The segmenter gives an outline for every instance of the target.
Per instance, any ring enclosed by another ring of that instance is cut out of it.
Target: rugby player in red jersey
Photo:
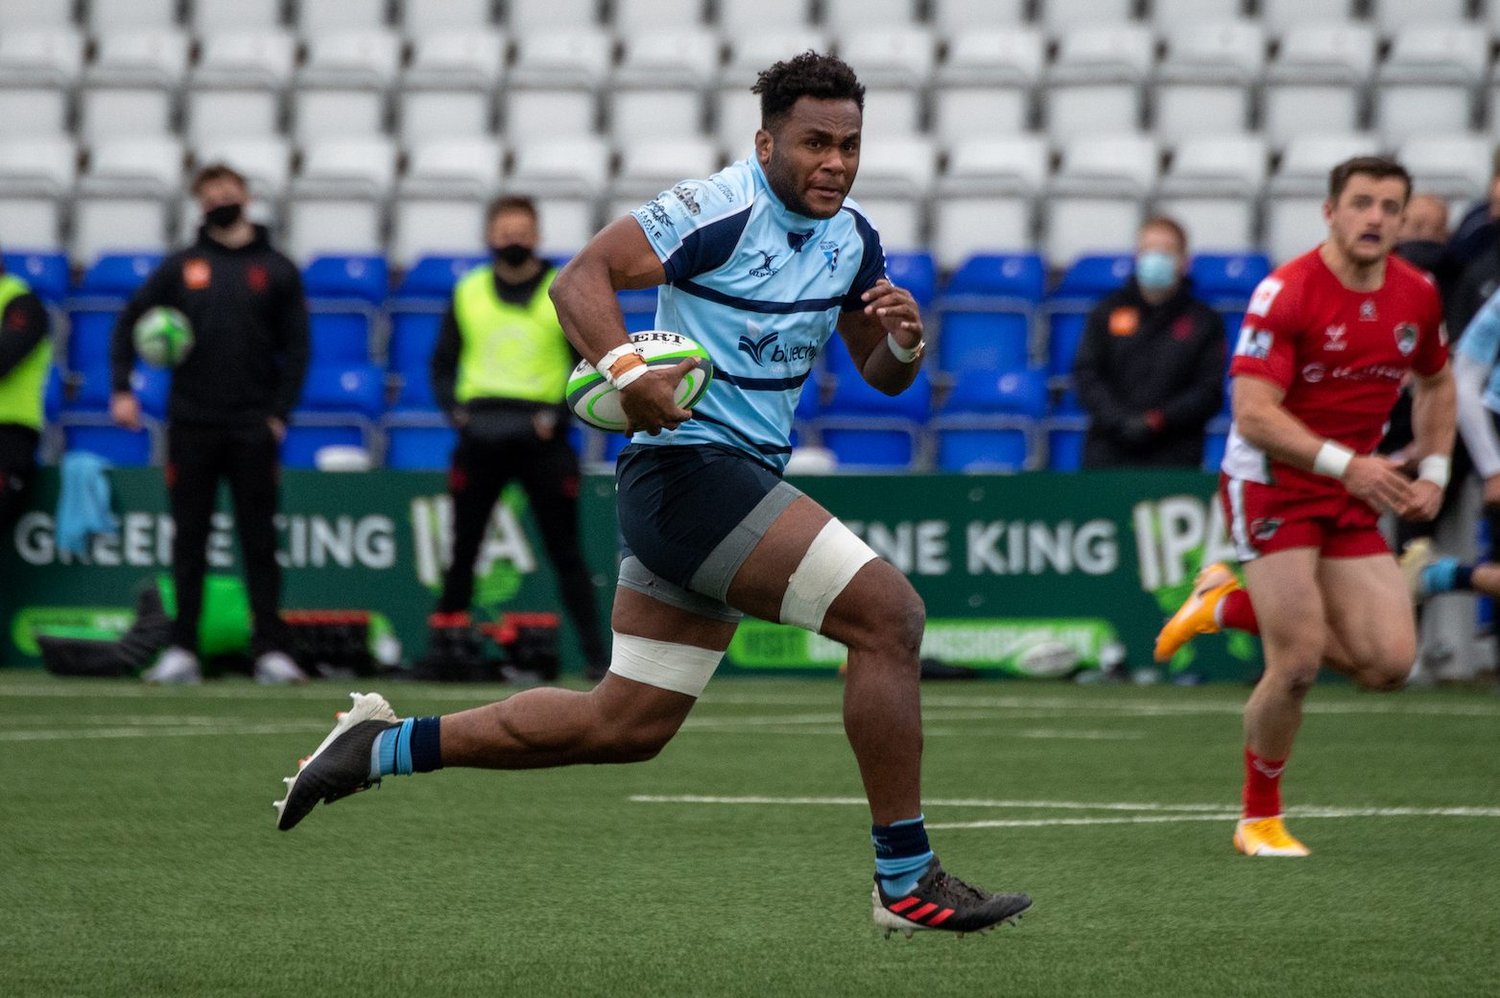
[[[1390,690],[1402,687],[1416,656],[1415,624],[1406,583],[1376,524],[1383,510],[1411,520],[1432,519],[1440,506],[1455,430],[1455,387],[1448,367],[1439,296],[1427,275],[1391,254],[1412,184],[1406,170],[1389,159],[1361,156],[1334,167],[1323,211],[1330,235],[1319,247],[1279,267],[1253,293],[1232,363],[1233,425],[1221,470],[1220,495],[1245,580],[1243,589],[1226,564],[1210,565],[1200,572],[1192,594],[1157,637],[1156,658],[1164,662],[1195,635],[1229,627],[1261,634],[1266,668],[1246,706],[1243,811],[1232,841],[1246,855],[1305,856],[1309,851],[1283,824],[1279,783],[1302,718],[1302,702],[1324,663],[1369,689]],[[1421,457],[1419,477],[1410,480],[1391,460],[1373,453],[1407,375],[1413,379],[1415,450]]]

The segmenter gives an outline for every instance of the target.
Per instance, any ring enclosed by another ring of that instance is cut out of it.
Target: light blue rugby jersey
[[[1500,354],[1500,291],[1488,298],[1463,332],[1454,349],[1460,356],[1474,362],[1489,373],[1484,399],[1485,408],[1500,414],[1500,367],[1497,363],[1497,358]]]
[[[689,335],[706,349],[715,365],[712,385],[688,423],[654,437],[638,432],[632,442],[649,445],[722,444],[745,450],[778,469],[787,463],[794,410],[805,382],[843,312],[864,307],[859,297],[885,274],[884,255],[875,229],[852,199],[830,220],[813,219],[790,211],[772,191],[758,162],[751,159],[735,163],[706,180],[685,180],[632,212],[664,266],[667,281],[659,291],[656,328]]]

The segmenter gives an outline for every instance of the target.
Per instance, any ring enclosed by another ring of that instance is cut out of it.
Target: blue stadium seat
[[[451,296],[454,285],[461,276],[474,267],[487,262],[486,258],[477,256],[427,256],[421,258],[406,271],[403,277],[391,294],[394,302],[431,301],[446,302]]]
[[[54,364],[50,366],[44,390],[44,419],[46,423],[53,424],[58,421],[63,407],[65,393],[64,376],[61,368]]]
[[[1066,270],[1059,284],[1052,292],[1052,298],[1080,298],[1096,300],[1121,287],[1133,273],[1134,257],[1130,254],[1098,254],[1081,256]]]
[[[841,337],[835,333],[826,343],[819,361],[829,375],[841,381],[851,378],[859,379],[860,375]],[[818,368],[815,362],[814,372]]]
[[[388,267],[384,257],[373,255],[317,256],[303,270],[303,280],[310,311],[311,358],[314,364],[353,364],[370,360],[378,309],[384,303],[388,286]]]
[[[63,413],[102,413],[107,411],[111,392],[111,379],[108,364],[96,365],[73,371],[72,392],[63,394],[62,409]]]
[[[835,454],[840,466],[880,468],[904,468],[910,466],[916,456],[920,427],[909,420],[874,417],[833,421],[825,420],[820,423],[820,437],[823,445]]]
[[[1074,416],[1051,419],[1047,422],[1048,469],[1057,472],[1070,472],[1079,470],[1082,464],[1083,449],[1087,426],[1087,418]]]
[[[324,447],[337,446],[366,447],[368,442],[367,426],[353,423],[338,423],[323,425],[293,425],[289,427],[281,451],[282,463],[289,468],[307,469],[316,467],[316,453]]]
[[[151,433],[146,429],[132,431],[113,426],[100,424],[75,424],[65,426],[64,431],[65,446],[67,451],[87,451],[97,454],[116,466],[125,467],[148,466],[151,462],[153,443]]]
[[[1228,425],[1222,420],[1217,420],[1209,425],[1206,437],[1202,467],[1209,471],[1218,471],[1225,452],[1228,434]]]
[[[816,418],[822,408],[821,397],[821,389],[818,377],[815,372],[804,384],[794,412],[794,421],[804,421]]]
[[[69,311],[69,332],[67,338],[66,355],[67,365],[70,370],[79,371],[108,366],[112,333],[119,310],[119,306],[98,301],[98,305],[77,303]]]
[[[1048,404],[1048,392],[1045,374],[1039,370],[1001,371],[990,370],[966,370],[958,375],[943,406],[944,413],[1003,414],[1039,419],[1046,415]]]
[[[440,330],[443,312],[439,311],[395,311],[393,306],[391,317],[390,337],[387,346],[387,363],[392,371],[408,377],[417,374],[425,378],[429,369],[430,361]]]
[[[431,381],[424,369],[400,375],[399,389],[396,398],[390,407],[392,411],[436,413],[439,408],[432,391]]]
[[[938,356],[941,369],[956,372],[971,368],[1014,369],[1026,367],[1031,348],[1036,313],[1044,295],[1045,267],[1038,254],[982,254],[969,258],[953,275],[938,302],[939,315]]]
[[[456,433],[451,427],[432,425],[389,425],[386,430],[386,445],[385,466],[392,469],[415,470],[445,470],[449,465],[450,457],[456,441]]]
[[[1085,328],[1088,309],[1092,308],[1091,302],[1087,308],[1080,311],[1061,310],[1049,311],[1047,324],[1048,334],[1048,370],[1050,375],[1061,378],[1071,377],[1074,359]]]
[[[6,272],[27,281],[34,293],[44,301],[53,304],[63,301],[69,291],[69,266],[66,254],[58,252],[5,252],[3,256],[3,265]]]
[[[128,298],[160,264],[163,258],[161,253],[126,253],[122,254],[102,254],[84,273],[77,290],[79,297],[103,297],[123,299]]]
[[[1028,466],[1031,458],[1031,436],[1026,429],[1018,426],[968,426],[940,423],[935,426],[937,445],[937,467],[946,471],[978,473],[983,472],[1012,472],[1022,470]]]
[[[609,463],[614,463],[620,453],[630,442],[630,437],[621,433],[607,433],[604,438],[603,460]]]
[[[658,295],[656,288],[621,291],[617,293],[627,332],[640,332],[654,329]]]
[[[138,398],[144,414],[157,419],[165,419],[172,375],[170,370],[140,364],[132,373],[131,386]]]
[[[888,396],[869,385],[857,374],[839,377],[825,411],[830,416],[862,415],[895,416],[922,423],[927,419],[931,405],[931,383],[924,369],[919,371],[915,380],[907,390],[896,396]]]
[[[336,366],[313,365],[309,367],[297,411],[301,413],[322,413],[355,414],[371,419],[378,418],[384,407],[385,380],[383,372],[372,364]]]
[[[378,255],[315,256],[303,270],[304,291],[309,299],[353,299],[376,305],[383,303],[387,295],[389,272],[385,257]]]
[[[924,252],[900,252],[886,251],[886,275],[892,283],[909,291],[921,309],[929,308],[935,300],[937,291],[937,266],[932,254]]]
[[[326,300],[309,301],[310,360],[315,364],[355,364],[369,362],[376,315],[372,308],[356,301],[336,302]]]
[[[1196,295],[1207,301],[1232,300],[1247,302],[1257,285],[1271,272],[1270,258],[1261,253],[1244,254],[1199,254],[1192,259],[1189,272]]]

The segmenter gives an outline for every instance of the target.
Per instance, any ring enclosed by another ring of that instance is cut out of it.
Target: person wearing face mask
[[[570,413],[564,401],[566,381],[579,358],[566,339],[548,292],[557,269],[535,254],[540,240],[538,212],[530,198],[512,195],[498,198],[488,207],[485,232],[492,262],[474,268],[459,280],[441,326],[430,367],[433,395],[460,433],[448,474],[454,514],[452,551],[439,602],[430,619],[429,650],[422,669],[438,678],[466,678],[479,663],[479,643],[470,618],[476,558],[494,505],[509,482],[518,478],[525,490],[559,581],[563,602],[576,629],[588,678],[601,679],[609,661],[600,631],[591,577],[581,552],[578,509],[580,474],[578,459],[566,437]]]
[[[270,245],[267,229],[248,218],[249,191],[244,176],[222,162],[202,168],[190,187],[204,218],[194,244],[166,257],[122,310],[112,331],[110,412],[115,424],[135,430],[141,426],[141,407],[129,380],[138,359],[131,331],[139,318],[154,306],[180,309],[192,325],[194,346],[173,372],[167,406],[167,489],[174,522],[173,569],[177,606],[171,646],[143,679],[162,683],[198,683],[202,674],[196,651],[207,562],[206,549],[220,481],[228,481],[243,558],[252,613],[256,679],[268,683],[301,682],[308,678],[290,656],[291,636],[279,613],[281,581],[273,519],[278,505],[280,447],[290,413],[300,395],[309,357],[308,311],[297,265]]]
[[[1224,326],[1218,314],[1194,296],[1187,275],[1187,238],[1180,224],[1160,215],[1147,220],[1139,230],[1134,274],[1124,287],[1103,299],[1089,314],[1074,363],[1074,383],[1080,402],[1091,418],[1082,456],[1084,468],[1143,467],[1199,467],[1203,458],[1206,425],[1220,409],[1223,400]]]

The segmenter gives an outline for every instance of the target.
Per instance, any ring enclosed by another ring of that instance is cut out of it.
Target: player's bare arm
[[[1406,507],[1397,509],[1398,514],[1408,520],[1425,521],[1435,518],[1441,506],[1457,426],[1457,389],[1451,366],[1445,364],[1442,369],[1432,375],[1424,377],[1413,372],[1412,388],[1414,440],[1412,450],[1419,459],[1419,477],[1412,483],[1412,502]]]
[[[882,278],[861,296],[864,305],[861,310],[846,312],[839,318],[838,329],[858,369],[870,385],[889,395],[897,395],[911,385],[920,366],[921,347],[924,343],[924,332],[920,310],[910,292]]]
[[[1383,510],[1396,510],[1410,506],[1412,499],[1412,483],[1400,473],[1396,464],[1385,457],[1368,455],[1339,456],[1349,454],[1347,449],[1314,433],[1282,406],[1284,391],[1272,382],[1249,375],[1236,376],[1233,385],[1233,416],[1240,433],[1248,443],[1275,459],[1340,479],[1352,494]],[[1340,467],[1324,466],[1331,455]]]
[[[638,224],[630,217],[621,217],[596,235],[558,274],[549,291],[565,335],[586,361],[597,366],[607,355],[629,344],[616,291],[657,286],[665,282],[665,271]],[[686,372],[697,365],[694,360],[685,360],[673,368],[648,372],[638,377],[620,391],[621,407],[630,422],[629,432],[640,430],[653,434],[675,428],[692,415],[674,403],[673,388]]]

